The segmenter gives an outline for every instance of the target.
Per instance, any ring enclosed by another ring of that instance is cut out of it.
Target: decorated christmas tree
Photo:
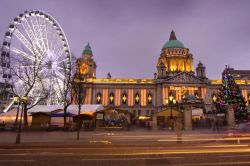
[[[227,105],[231,105],[233,107],[236,123],[240,123],[246,120],[247,120],[248,114],[246,107],[246,102],[243,96],[239,87],[236,83],[233,76],[228,72],[228,68],[226,67],[222,74],[222,84],[218,91],[217,95],[217,99],[216,104],[217,113],[226,113],[227,109]]]

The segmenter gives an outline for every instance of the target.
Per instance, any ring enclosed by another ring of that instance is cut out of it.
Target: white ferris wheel
[[[9,86],[13,94],[21,97],[25,96],[29,98],[30,102],[34,104],[42,100],[44,104],[50,105],[61,104],[63,101],[63,88],[65,88],[65,84],[70,77],[71,73],[71,55],[67,40],[62,29],[56,20],[47,13],[38,11],[26,11],[13,19],[9,26],[7,31],[4,36],[4,40],[2,46],[1,56],[2,78]],[[7,106],[11,107],[13,101]]]

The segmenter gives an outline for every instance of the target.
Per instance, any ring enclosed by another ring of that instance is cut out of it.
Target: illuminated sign
[[[187,87],[181,86],[183,87],[170,86],[170,90],[179,90],[183,91],[192,90],[198,90],[198,87]]]

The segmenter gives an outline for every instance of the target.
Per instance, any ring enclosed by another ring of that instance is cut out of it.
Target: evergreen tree
[[[246,120],[247,120],[248,114],[246,107],[246,102],[243,96],[239,87],[236,83],[232,75],[228,73],[228,68],[226,67],[222,74],[222,84],[218,91],[217,95],[216,108],[218,113],[226,113],[227,109],[226,110],[226,105],[231,105],[233,106],[236,123],[240,123]]]

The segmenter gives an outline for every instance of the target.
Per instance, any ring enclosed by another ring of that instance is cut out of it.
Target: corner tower
[[[184,47],[183,43],[178,40],[177,39],[174,31],[172,31],[170,35],[169,41],[166,42],[163,47],[159,58],[157,64],[158,78],[164,78],[179,72],[188,72],[194,74],[193,60],[193,56],[190,52],[189,54],[189,49]]]
[[[96,78],[96,67],[97,67],[95,62],[93,58],[93,55],[92,50],[89,43],[85,46],[85,47],[82,53],[82,57],[78,59],[77,60],[77,72],[87,78]]]
[[[206,78],[206,67],[199,61],[197,68],[196,66],[196,71],[197,77],[202,78],[202,79]]]

